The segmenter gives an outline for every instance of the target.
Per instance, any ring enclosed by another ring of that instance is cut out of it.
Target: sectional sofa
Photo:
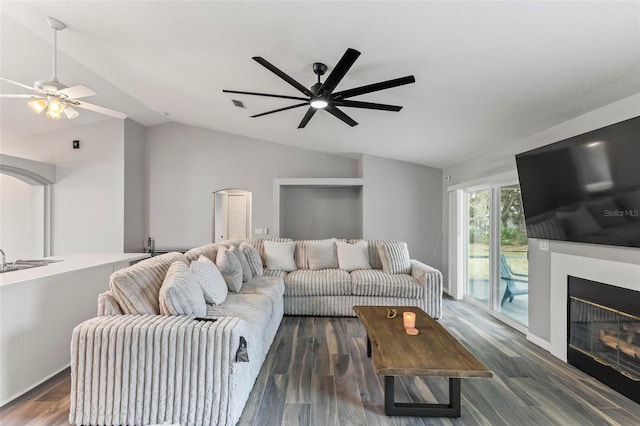
[[[70,423],[80,425],[143,425],[167,422],[185,425],[232,425],[237,423],[284,314],[293,315],[353,315],[351,308],[354,304],[418,306],[436,318],[441,315],[442,279],[440,272],[408,257],[407,246],[403,242],[347,240],[297,241],[276,238],[268,240],[229,241],[197,247],[185,253],[170,253],[147,259],[111,275],[108,291],[99,296],[98,315],[74,328],[71,345],[71,390]],[[202,279],[222,282],[214,291],[203,283]],[[214,262],[216,277],[208,275]]]

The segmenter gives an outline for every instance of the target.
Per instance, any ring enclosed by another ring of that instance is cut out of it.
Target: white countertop
[[[0,286],[4,286],[36,279],[70,272],[103,265],[135,261],[149,257],[149,253],[89,253],[87,254],[73,254],[48,257],[43,259],[63,260],[59,262],[51,263],[45,266],[37,267],[9,272],[0,273]]]

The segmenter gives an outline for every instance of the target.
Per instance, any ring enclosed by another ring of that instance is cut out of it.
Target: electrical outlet
[[[80,147],[80,141],[78,140],[73,140],[73,149],[79,149]]]
[[[548,251],[549,249],[549,241],[547,240],[540,240],[539,243],[539,249],[542,251]]]

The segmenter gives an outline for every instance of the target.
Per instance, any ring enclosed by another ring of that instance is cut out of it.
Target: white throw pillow
[[[201,289],[195,276],[184,262],[178,261],[171,264],[168,270],[161,287],[159,295],[159,301],[160,313],[163,315],[187,315],[206,316],[206,303]]]
[[[327,240],[311,241],[306,242],[307,258],[310,271],[311,270],[334,269],[338,269],[338,260],[336,248],[336,239],[325,239]]]
[[[297,270],[297,268],[294,257],[295,246],[295,242],[282,242],[264,241],[264,248],[266,260],[266,267],[270,270],[279,270],[289,272]]]
[[[240,243],[240,249],[244,254],[249,264],[253,276],[258,277],[262,276],[264,272],[262,261],[259,253],[257,249],[247,242]]]
[[[371,266],[369,262],[368,243],[366,240],[361,240],[352,244],[340,241],[336,241],[337,253],[339,268],[348,272],[360,269],[371,269]]]
[[[393,274],[411,274],[411,266],[409,253],[407,244],[404,242],[385,242],[377,245],[377,249],[381,260],[383,272]]]
[[[216,260],[216,265],[223,276],[229,290],[233,292],[237,293],[241,292],[243,275],[242,267],[238,259],[230,250],[225,247],[220,247],[218,250]]]
[[[249,282],[253,277],[251,268],[244,253],[239,246],[233,245],[235,246],[231,246],[230,250],[238,259],[240,261],[243,273],[243,282]]]
[[[223,303],[228,294],[228,290],[226,282],[215,264],[207,257],[201,254],[197,260],[192,262],[190,266],[191,271],[193,272],[201,288],[207,303],[217,305]]]

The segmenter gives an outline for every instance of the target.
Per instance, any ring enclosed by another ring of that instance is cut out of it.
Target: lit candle
[[[415,324],[416,314],[413,312],[403,312],[403,316],[404,328],[415,328]]]

